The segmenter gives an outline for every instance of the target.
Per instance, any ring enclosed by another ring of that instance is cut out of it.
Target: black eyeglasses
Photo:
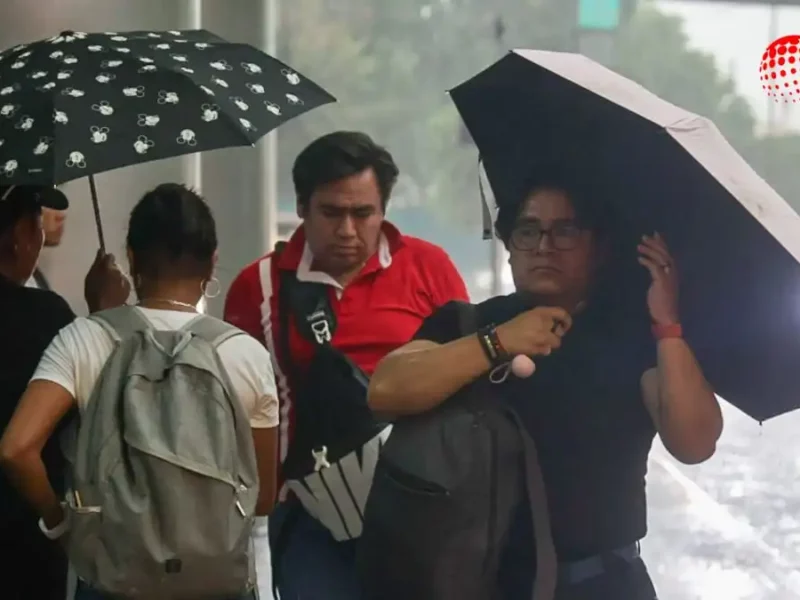
[[[547,235],[554,249],[564,251],[571,250],[576,247],[581,234],[585,230],[579,223],[571,219],[554,220],[549,227],[544,227],[541,221],[531,220],[519,222],[512,231],[510,242],[515,249],[522,251],[531,251],[539,248],[543,237]]]

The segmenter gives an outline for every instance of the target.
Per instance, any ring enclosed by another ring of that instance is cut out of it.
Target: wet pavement
[[[676,463],[658,443],[653,450],[648,479],[648,492],[650,533],[642,548],[662,600],[800,600],[800,411],[780,417],[761,425],[729,406],[725,406],[725,430],[715,456],[703,465],[690,467]]]

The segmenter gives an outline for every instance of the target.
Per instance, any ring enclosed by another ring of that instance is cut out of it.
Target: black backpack
[[[325,526],[337,541],[357,538],[361,535],[363,514],[379,453],[391,430],[390,426],[375,419],[367,405],[368,376],[346,356],[331,345],[330,341],[336,329],[336,319],[330,307],[327,285],[298,281],[295,271],[282,271],[279,295],[280,342],[282,358],[289,367],[295,421],[293,435],[282,468],[283,478],[307,512]],[[290,317],[300,335],[317,345],[308,371],[300,373],[293,367],[288,338]],[[284,522],[282,536],[287,536],[295,518]]]
[[[435,410],[396,421],[377,468],[365,516],[364,529],[358,548],[358,567],[366,600],[492,600],[499,597],[498,568],[510,525],[518,507],[526,499],[530,500],[536,544],[536,573],[533,600],[551,600],[555,592],[557,566],[543,481],[534,444],[514,412],[505,405],[495,385],[486,375],[466,386]],[[475,307],[465,303],[459,306],[462,336],[476,331]]]

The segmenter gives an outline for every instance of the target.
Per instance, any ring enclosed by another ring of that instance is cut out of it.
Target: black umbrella
[[[0,54],[0,183],[56,185],[88,175],[102,248],[103,240],[93,175],[120,167],[224,147],[252,145],[264,135],[289,120],[323,104],[334,102],[335,98],[285,64],[246,44],[230,43],[204,30],[186,31],[107,33],[66,32],[46,40],[17,46]]]
[[[639,85],[577,54],[521,50],[513,52],[450,93],[479,151],[498,204],[518,201],[533,172],[554,166],[585,184],[599,202],[604,202],[636,240],[641,234],[662,231],[680,267],[682,315],[687,335],[710,381],[721,396],[760,421],[800,407],[800,218],[778,194],[759,177],[725,140],[713,123],[658,98]],[[631,262],[635,261],[635,247],[631,246]]]

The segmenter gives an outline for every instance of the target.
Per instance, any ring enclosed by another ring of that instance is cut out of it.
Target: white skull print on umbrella
[[[53,185],[125,166],[212,149],[251,145],[281,124],[312,109],[336,101],[332,95],[285,64],[249,45],[228,42],[204,30],[184,31],[109,33],[66,32],[49,39],[17,46],[0,54],[0,183]]]

